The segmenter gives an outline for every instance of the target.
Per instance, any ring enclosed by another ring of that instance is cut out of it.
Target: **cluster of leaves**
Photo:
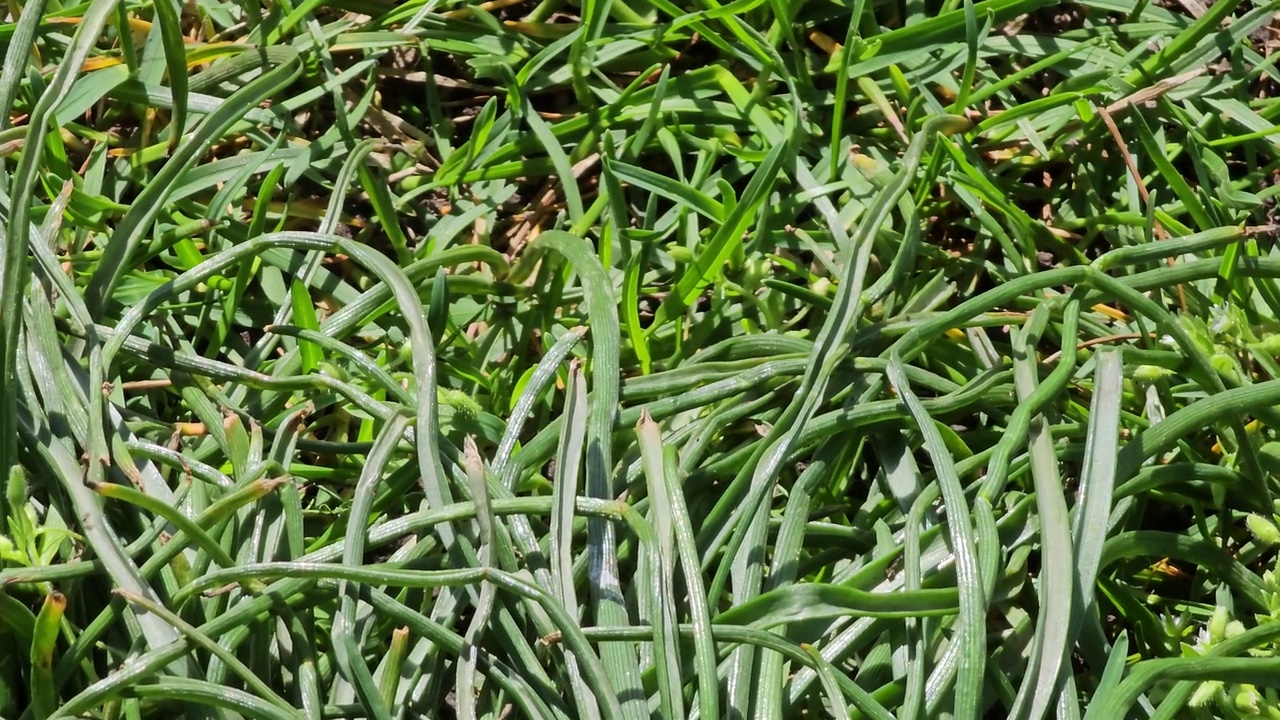
[[[1280,475],[1280,260],[1270,240],[1279,166],[1273,3],[978,2],[493,0],[480,4],[226,0],[10,4],[0,94],[0,461],[8,484],[0,512],[0,717],[649,717],[1085,718],[1277,716],[1276,476]]]

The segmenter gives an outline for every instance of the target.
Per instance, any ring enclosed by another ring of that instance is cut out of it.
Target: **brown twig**
[[[1108,109],[1097,107],[1099,114],[1110,133],[1118,148],[1132,178],[1135,182],[1141,199],[1145,205],[1150,205],[1150,198],[1149,193],[1124,140]],[[1157,240],[1165,240],[1169,236],[1156,218],[1153,230]],[[1177,290],[1181,309],[1186,312],[1188,308],[1183,284],[1178,283]],[[1174,258],[1170,257],[1167,262],[1172,267],[1175,263]]]
[[[1149,333],[1145,335],[1140,333],[1124,333],[1089,339],[1080,343],[1076,347],[1077,351],[1096,345],[1120,341],[1139,339],[1143,337],[1157,337],[1156,333]],[[1046,364],[1051,363],[1058,359],[1061,355],[1061,351],[1057,351],[1045,357],[1042,362]]]
[[[166,377],[159,379],[130,381],[121,383],[120,388],[123,392],[141,391],[164,388],[168,387],[172,385],[172,381]]]

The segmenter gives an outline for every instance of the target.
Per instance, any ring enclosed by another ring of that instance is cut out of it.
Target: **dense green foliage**
[[[731,0],[495,0],[482,4],[221,0],[8,4],[0,90],[0,504],[0,718],[783,718],[1280,718],[1280,503],[1280,259],[1271,240],[1280,146],[1275,3],[994,0]]]

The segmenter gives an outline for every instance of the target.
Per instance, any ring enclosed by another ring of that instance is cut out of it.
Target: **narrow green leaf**
[[[187,108],[188,82],[186,46],[180,19],[181,8],[177,0],[155,0],[153,7],[159,24],[173,107],[168,145],[170,152],[176,148],[185,131]]]
[[[954,552],[959,593],[959,616],[956,628],[956,641],[962,658],[957,681],[954,714],[962,720],[977,720],[981,703],[984,667],[986,663],[986,638],[985,621],[988,600],[983,595],[975,547],[971,517],[963,490],[952,459],[932,419],[911,390],[900,359],[894,354],[888,367],[888,375],[924,440],[926,450],[933,461],[947,514],[947,528]]]
[[[294,320],[301,329],[315,331],[319,330],[319,325],[313,301],[307,287],[300,281],[296,279],[290,284],[290,301]],[[301,368],[303,374],[315,373],[323,358],[320,348],[310,341],[305,339],[299,339],[298,346],[302,364]]]
[[[53,656],[58,636],[58,632],[67,604],[67,598],[57,590],[46,595],[42,606],[36,617],[30,649],[31,674],[30,681],[30,708],[34,717],[38,720],[44,720],[52,716],[57,707],[57,692],[55,687],[53,671]]]

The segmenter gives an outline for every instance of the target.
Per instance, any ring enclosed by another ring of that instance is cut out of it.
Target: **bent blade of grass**
[[[909,618],[906,625],[907,649],[907,675],[902,706],[900,710],[900,720],[914,720],[925,708],[925,681],[928,670],[927,643],[923,626],[919,619]],[[904,566],[904,591],[911,592],[921,589],[923,576],[921,564],[921,542],[920,533],[923,528],[925,515],[940,494],[936,482],[917,494],[909,509],[903,532],[904,540],[903,560]]]
[[[359,175],[365,158],[377,147],[377,141],[367,140],[355,145],[345,159],[336,179],[335,190],[331,195],[317,231],[320,235],[332,235],[336,231],[344,204],[353,177]],[[290,268],[290,274],[295,276],[294,283],[304,288],[311,286],[320,267],[321,257],[313,255],[295,267]],[[249,225],[248,236],[254,239],[266,223],[266,207],[275,186],[264,185],[260,190],[254,216]],[[272,332],[258,339],[244,361],[245,366],[256,367],[275,348],[278,337]],[[310,328],[305,319],[308,313],[296,303],[279,303],[271,323],[274,327],[291,321],[296,306],[302,314],[298,322]],[[305,371],[309,354],[306,343],[300,343],[296,353]],[[282,374],[287,363],[277,363],[277,372]],[[290,353],[285,359],[291,359],[295,353]]]
[[[836,676],[836,669],[823,657],[819,651],[809,644],[802,644],[802,648],[812,659],[814,668],[824,692],[824,704],[830,717],[834,718],[850,716],[849,710],[842,701],[842,694]]]
[[[328,317],[321,324],[322,332],[333,337],[339,337],[350,333],[363,323],[374,322],[378,316],[392,307],[387,304],[393,299],[393,288],[383,281],[362,293],[360,297]],[[410,280],[421,280],[438,268],[471,262],[485,263],[493,267],[496,274],[505,274],[508,269],[504,258],[490,247],[478,245],[467,245],[442,250],[407,267],[403,271]]]
[[[168,145],[171,152],[176,147],[184,132],[187,111],[188,77],[186,49],[181,25],[180,10],[177,0],[154,0],[153,5],[155,16],[159,23],[165,62],[167,67],[173,108],[170,123],[170,136]]]
[[[725,210],[723,205],[696,188],[661,174],[617,160],[604,161],[611,173],[620,180],[663,197],[668,200],[691,208],[712,222],[725,222]]]
[[[312,344],[325,351],[350,362],[352,367],[361,371],[366,375],[366,379],[395,400],[406,406],[411,406],[414,402],[412,393],[393,378],[389,371],[359,350],[346,343],[337,340],[316,330],[284,325],[268,325],[263,330],[264,332],[294,337]],[[285,380],[277,377],[266,382]]]
[[[1086,720],[1101,718],[1123,718],[1142,693],[1157,682],[1184,681],[1209,681],[1255,685],[1270,688],[1280,687],[1280,658],[1202,656],[1197,658],[1166,658],[1141,661],[1132,668],[1128,676],[1111,692],[1103,696],[1096,696],[1086,715]]]
[[[325,215],[316,231],[325,234],[331,234],[336,231],[341,221],[342,211],[352,186],[352,179],[357,177],[368,156],[379,147],[380,141],[375,139],[366,139],[356,144],[348,154],[334,180],[335,189],[326,205]]]
[[[179,592],[175,599],[190,598],[212,587],[253,578],[301,579],[364,585],[430,589],[466,586],[486,580],[506,592],[534,604],[548,615],[559,633],[559,638],[578,658],[584,674],[600,704],[604,720],[616,720],[623,717],[620,698],[612,689],[604,664],[591,648],[578,619],[570,617],[559,602],[547,590],[519,575],[492,568],[469,567],[446,570],[411,570],[392,563],[353,565],[306,561],[270,562],[244,564],[232,569],[212,572],[194,580]],[[220,618],[211,622],[223,627]]]
[[[495,453],[492,468],[493,473],[499,477],[503,486],[509,491],[514,491],[521,465],[511,461],[525,423],[550,382],[555,378],[561,364],[589,329],[585,325],[571,329],[557,341],[538,363],[520,395],[507,421],[507,427]],[[507,472],[510,467],[514,472]]]
[[[578,360],[570,363],[567,395],[565,401],[563,428],[555,465],[555,482],[552,499],[553,509],[550,525],[551,531],[549,546],[551,566],[552,589],[571,617],[579,617],[579,607],[574,583],[572,541],[575,498],[578,492],[581,461],[587,428],[588,417],[586,380]],[[581,717],[591,720],[599,719],[599,707],[583,679],[576,659],[570,654],[566,659],[571,688]]]
[[[551,249],[563,255],[577,272],[583,287],[587,318],[591,322],[592,350],[590,407],[587,440],[586,489],[588,497],[609,500],[617,495],[612,482],[612,432],[618,412],[620,327],[610,279],[590,246],[584,239],[562,231],[547,231],[538,237],[533,247]],[[616,532],[612,523],[602,518],[588,518],[588,565],[596,623],[606,627],[630,624],[619,578]],[[624,717],[638,719],[647,715],[638,657],[631,646],[609,642],[600,649],[614,690],[625,699],[622,705]]]
[[[496,591],[492,583],[482,581],[480,594],[464,637],[465,644],[457,666],[457,681],[458,715],[465,720],[474,720],[478,718],[476,705],[477,697],[482,688],[477,683],[477,669],[479,654],[479,644],[490,618],[496,597]],[[494,518],[490,501],[484,466],[474,440],[470,435],[464,441],[464,468],[476,509],[476,519],[480,539],[479,558],[480,568],[491,568],[493,564]]]
[[[926,590],[887,593],[867,591],[841,585],[809,582],[784,586],[763,594],[746,604],[736,606],[718,615],[714,621],[719,625],[748,625],[766,630],[780,625],[811,620],[846,617],[899,618],[953,615],[960,611],[960,594],[954,589]]]
[[[840,447],[848,447],[843,443],[825,443],[812,462],[802,473],[789,492],[780,527],[775,538],[772,558],[768,576],[764,585],[765,594],[797,582],[800,560],[804,545],[804,537],[814,493],[821,491],[822,486],[831,473],[837,472],[831,454],[840,452]],[[781,687],[783,683],[785,658],[778,653],[767,653],[761,658],[759,674],[761,687]]]
[[[1261,577],[1251,571],[1235,557],[1213,541],[1170,531],[1137,530],[1119,533],[1106,541],[1099,563],[1100,570],[1126,558],[1147,556],[1189,562],[1215,575],[1235,592],[1238,605],[1255,612],[1265,612],[1268,605],[1266,585]]]
[[[1054,703],[1069,650],[1068,637],[1069,623],[1062,622],[1062,618],[1071,616],[1073,593],[1077,592],[1071,570],[1074,566],[1068,512],[1051,435],[1044,414],[1038,414],[1031,422],[1028,447],[1040,525],[1041,574],[1039,592],[1039,614],[1027,670],[1011,711],[1011,718],[1041,720]],[[1042,303],[1035,308],[1028,322],[1019,334],[1019,347],[1014,357],[1016,389],[1020,400],[1025,403],[1036,390],[1038,381],[1034,348],[1050,311],[1050,303]],[[1063,349],[1059,362],[1074,365],[1079,311],[1078,299],[1074,298],[1065,306],[1061,337]]]
[[[689,613],[693,630],[694,655],[698,682],[698,711],[702,718],[719,718],[719,691],[716,664],[717,655],[711,625],[711,599],[707,597],[692,520],[685,498],[676,449],[667,446],[664,453],[664,476],[670,501],[676,546],[689,602]]]
[[[665,476],[666,471],[661,430],[649,415],[643,413],[636,430],[650,506],[651,522],[654,528],[656,556],[652,561],[656,572],[652,580],[653,610],[656,615],[654,638],[655,646],[655,667],[658,676],[659,706],[663,717],[685,717],[682,693],[683,684],[676,627],[677,619],[674,596],[671,583],[675,576],[675,537],[673,501],[669,493],[669,484]]]
[[[225,550],[196,523],[175,507],[129,487],[108,483],[104,483],[91,488],[104,497],[123,501],[149,511],[165,520],[185,534],[213,559],[221,567],[232,567],[236,563]]]
[[[124,693],[125,697],[151,698],[188,703],[197,707],[222,709],[248,717],[261,718],[265,720],[299,720],[302,716],[295,711],[282,709],[265,700],[260,699],[242,690],[207,681],[175,678],[166,678],[153,684],[140,684],[129,686]]]
[[[1138,86],[1143,80],[1159,76],[1161,69],[1171,67],[1174,61],[1194,48],[1197,44],[1211,33],[1219,30],[1224,20],[1229,17],[1239,4],[1239,0],[1222,0],[1211,5],[1209,11],[1205,13],[1156,53],[1145,60],[1140,68],[1135,69],[1124,78],[1127,85]]]
[[[426,321],[427,314],[416,291],[402,270],[388,258],[363,243],[339,239],[338,244],[342,251],[383,279],[404,312],[403,316],[410,329],[410,341],[415,381],[418,393],[416,410],[415,441],[423,491],[432,506],[441,507],[452,503],[452,495],[441,459],[438,397],[438,372],[434,342]],[[474,561],[473,552],[451,526],[445,525],[437,530],[455,563],[464,566]]]
[[[1122,482],[1134,476],[1146,460],[1157,456],[1173,448],[1177,442],[1196,430],[1259,410],[1273,407],[1280,404],[1280,380],[1269,380],[1242,387],[1232,388],[1196,401],[1169,414],[1165,419],[1136,436],[1119,451],[1115,473],[1117,482]]]
[[[559,184],[564,197],[570,221],[576,224],[582,220],[583,212],[582,194],[569,157],[552,133],[546,121],[541,118],[526,96],[524,98],[521,113],[533,133],[543,145],[559,178]]]
[[[390,720],[390,712],[385,704],[358,644],[357,609],[359,592],[355,584],[344,582],[339,585],[340,604],[332,625],[332,638],[335,664],[366,708],[378,720]],[[397,415],[384,425],[375,442],[354,490],[343,556],[344,564],[355,566],[363,563],[367,534],[366,525],[379,482],[398,445],[409,426],[408,418]]]
[[[1095,609],[1094,587],[1105,541],[1115,485],[1120,424],[1123,362],[1120,350],[1111,349],[1098,352],[1081,481],[1072,526],[1072,538],[1075,551],[1076,577],[1068,643],[1073,643],[1088,615]]]
[[[911,390],[901,360],[895,352],[891,357],[887,370],[889,379],[923,437],[925,448],[933,462],[947,514],[946,524],[955,560],[960,615],[955,630],[955,641],[963,658],[957,679],[954,713],[959,720],[977,720],[981,706],[986,660],[986,634],[985,621],[987,608],[977,559],[972,522],[962,485],[955,469],[954,461],[932,419]]]
[[[845,71],[850,77],[861,77],[905,61],[914,61],[925,53],[950,48],[957,51],[963,48],[955,40],[966,35],[964,27],[965,13],[963,9],[951,9],[916,23],[877,34],[874,38],[879,47],[878,51],[849,65]],[[985,0],[974,5],[973,9],[977,15],[991,17],[997,26],[1017,16],[1030,13],[1041,7],[1052,5],[1054,0]]]
[[[142,607],[173,625],[192,645],[206,651],[226,664],[245,685],[262,699],[270,703],[282,711],[295,713],[295,717],[303,717],[293,709],[293,705],[280,696],[262,679],[232,653],[164,606],[148,599],[125,591],[116,591],[116,594],[122,597],[128,602]]]

